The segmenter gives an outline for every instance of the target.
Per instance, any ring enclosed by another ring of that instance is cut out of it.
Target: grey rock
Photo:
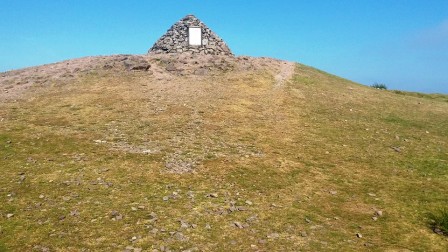
[[[443,235],[444,233],[441,229],[437,228],[434,228],[433,230],[436,234]]]
[[[137,64],[136,64],[130,67],[130,70],[135,71],[148,71],[151,66],[150,64],[146,63],[139,63]]]
[[[243,224],[237,221],[233,222],[233,225],[236,227],[241,229],[244,228]]]
[[[269,239],[277,239],[281,236],[277,233],[270,233],[272,234],[268,234],[267,237]]]
[[[154,219],[158,217],[156,213],[152,212],[149,214],[149,217],[152,219]]]
[[[256,215],[254,215],[249,217],[245,220],[250,223],[252,222],[255,222],[258,218],[258,216]]]
[[[35,251],[48,252],[51,250],[47,247],[46,247],[39,245],[37,245],[33,247],[34,252]]]
[[[187,192],[187,197],[191,199],[195,197],[194,192],[190,191]]]
[[[207,195],[207,197],[216,198],[218,198],[218,193],[211,193]]]
[[[79,211],[75,209],[75,210],[70,211],[70,216],[79,216],[80,215]]]
[[[188,223],[182,220],[180,220],[181,228],[187,229],[191,227],[192,226]]]
[[[178,70],[174,64],[169,64],[166,68],[166,70],[171,72],[174,71],[178,71]]]
[[[184,235],[184,234],[180,232],[177,232],[172,236],[179,241],[187,241],[190,239]]]
[[[114,211],[111,212],[110,215],[113,220],[119,220],[123,219],[123,217],[119,212],[114,210]]]
[[[391,147],[394,151],[399,152],[401,152],[401,148],[399,147]]]

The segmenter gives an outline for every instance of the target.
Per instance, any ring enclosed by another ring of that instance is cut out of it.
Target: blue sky
[[[0,0],[0,71],[8,70],[86,56],[118,54],[144,54],[161,35],[174,23],[187,14],[194,14],[225,40],[236,55],[264,56],[299,62],[363,84],[384,83],[391,89],[427,92],[448,93],[448,0],[303,0],[257,0],[201,0],[128,1],[100,0]]]

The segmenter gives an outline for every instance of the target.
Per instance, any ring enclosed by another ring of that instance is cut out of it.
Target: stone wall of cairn
[[[178,53],[193,54],[218,55],[226,55],[233,56],[231,51],[224,41],[220,38],[202,22],[193,15],[188,15],[176,23],[149,49],[148,53],[153,54],[174,54]],[[198,46],[190,46],[188,40],[188,27],[200,27],[202,34],[202,45]]]

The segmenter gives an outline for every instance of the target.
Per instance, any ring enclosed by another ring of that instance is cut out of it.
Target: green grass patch
[[[429,224],[433,231],[439,234],[444,234],[442,235],[448,236],[448,209],[443,209],[432,213],[428,214],[428,216],[430,220]]]

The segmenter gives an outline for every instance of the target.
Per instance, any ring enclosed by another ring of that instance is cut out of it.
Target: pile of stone
[[[173,25],[150,49],[147,53],[154,54],[184,53],[193,54],[218,55],[224,55],[233,56],[233,55],[227,44],[210,29],[206,25],[193,15],[188,15]],[[189,45],[189,27],[197,27],[201,28],[202,38],[201,45]]]

